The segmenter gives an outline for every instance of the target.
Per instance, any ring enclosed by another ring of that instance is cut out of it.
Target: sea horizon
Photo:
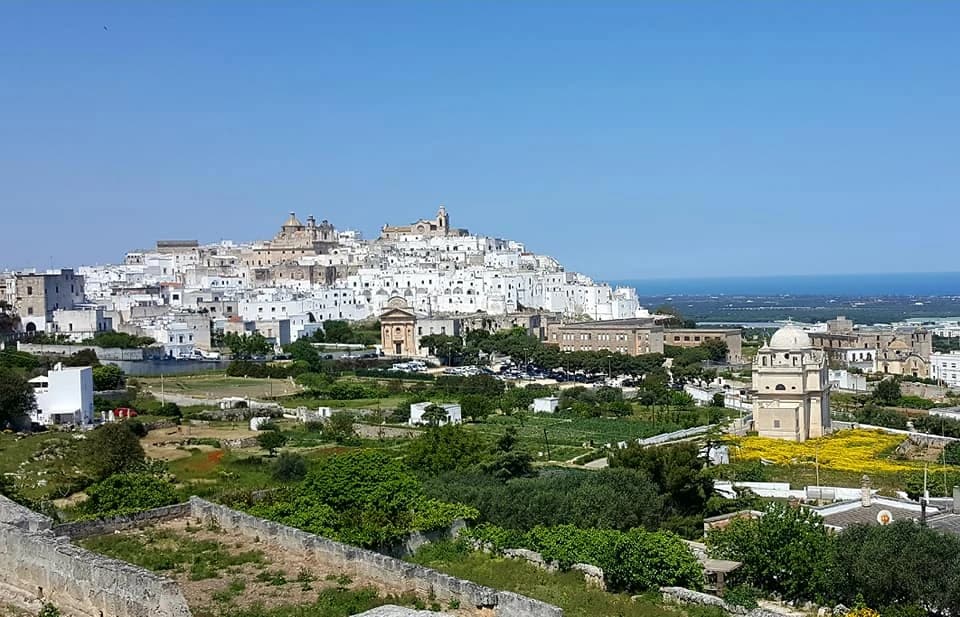
[[[877,296],[889,297],[894,296],[960,296],[960,272],[937,272],[933,273],[889,273],[759,276],[648,278],[611,279],[604,281],[614,286],[634,287],[640,297],[672,295],[759,295],[825,295],[838,297]]]

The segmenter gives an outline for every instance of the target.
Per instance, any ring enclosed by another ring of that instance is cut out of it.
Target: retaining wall
[[[660,591],[665,602],[686,605],[713,606],[733,615],[744,615],[748,617],[784,617],[783,613],[778,613],[760,608],[748,609],[744,607],[730,604],[718,597],[680,587],[662,587]]]
[[[0,516],[0,594],[6,601],[36,611],[42,602],[49,601],[59,607],[63,614],[86,617],[191,617],[191,612],[181,591],[175,582],[126,563],[101,556],[70,544],[69,538],[56,536],[49,528],[49,521],[46,529],[30,529],[42,522],[36,517],[45,518],[4,499]]]
[[[53,532],[57,535],[76,540],[98,535],[102,535],[143,526],[155,525],[164,521],[182,518],[190,514],[191,508],[189,503],[182,503],[149,510],[133,514],[100,519],[74,522],[59,525],[53,528]]]
[[[203,522],[214,521],[223,528],[233,530],[249,537],[307,555],[328,564],[335,565],[356,576],[363,576],[384,585],[408,589],[423,595],[433,594],[441,601],[455,599],[465,606],[493,609],[498,617],[563,617],[563,611],[558,607],[513,593],[500,591],[372,551],[347,545],[206,501],[196,497],[190,497],[191,516]]]

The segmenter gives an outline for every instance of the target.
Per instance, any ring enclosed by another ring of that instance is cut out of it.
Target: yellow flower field
[[[766,459],[778,465],[814,465],[818,453],[821,469],[868,473],[894,473],[922,469],[922,463],[917,462],[892,460],[886,457],[905,437],[881,432],[856,429],[842,431],[829,436],[800,443],[757,437],[746,437],[739,439],[735,450],[740,457],[747,460]]]

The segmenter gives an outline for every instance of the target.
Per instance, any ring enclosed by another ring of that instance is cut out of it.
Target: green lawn
[[[606,616],[629,617],[677,617],[684,614],[701,617],[706,614],[696,609],[661,606],[657,594],[647,594],[633,601],[630,595],[610,593],[587,587],[581,574],[576,572],[550,573],[520,561],[495,557],[479,552],[464,552],[456,549],[454,543],[447,542],[428,546],[413,557],[411,561],[484,585],[521,594],[558,606],[563,609],[566,617],[589,617]]]

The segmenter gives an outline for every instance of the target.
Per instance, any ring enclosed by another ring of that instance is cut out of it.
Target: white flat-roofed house
[[[945,353],[932,353],[930,356],[930,377],[939,381],[949,387],[960,387],[960,351]]]
[[[559,398],[554,396],[544,397],[535,398],[532,404],[532,411],[536,413],[555,413],[559,406]]]
[[[410,414],[409,425],[422,425],[430,423],[424,417],[426,410],[433,405],[439,407],[445,411],[447,417],[443,420],[440,420],[440,425],[451,424],[462,424],[462,413],[460,404],[444,403],[435,404],[430,402],[413,403],[410,408]]]
[[[89,424],[93,422],[93,380],[91,367],[66,367],[58,363],[48,374],[31,379],[30,383],[33,387],[36,400],[36,409],[30,420],[42,425]]]

